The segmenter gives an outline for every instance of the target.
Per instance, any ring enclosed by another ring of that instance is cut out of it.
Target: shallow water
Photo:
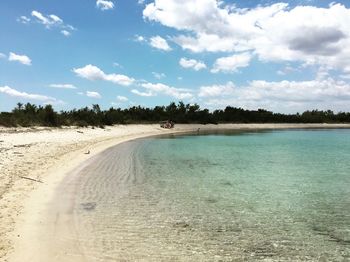
[[[173,137],[152,138],[128,142],[106,151],[80,172],[73,210],[78,241],[87,259],[93,261],[283,261],[350,261],[350,130],[295,130],[291,131],[278,131],[206,135],[192,135]]]

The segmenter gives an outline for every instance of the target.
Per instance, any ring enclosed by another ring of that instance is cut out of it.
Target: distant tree
[[[24,104],[18,103],[14,109],[10,112],[4,112],[0,113],[0,125],[5,126],[27,126],[38,125],[51,126],[68,125],[89,126],[87,125],[104,127],[106,125],[136,123],[153,123],[165,120],[172,120],[178,123],[201,123],[205,124],[210,123],[321,123],[325,122],[330,123],[350,123],[350,112],[344,112],[335,113],[330,110],[325,111],[317,110],[309,110],[302,113],[290,114],[273,113],[264,109],[250,110],[228,106],[224,109],[218,109],[211,112],[207,109],[201,109],[198,104],[185,104],[181,101],[177,104],[173,101],[167,106],[156,106],[153,108],[147,108],[139,106],[134,106],[124,109],[111,107],[107,110],[102,110],[98,104],[93,104],[91,108],[87,107],[65,111],[55,112],[51,105],[39,106],[29,103]]]
[[[21,102],[17,103],[17,107],[18,111],[21,111],[23,108],[23,103],[19,103]]]
[[[44,121],[45,125],[50,126],[57,126],[58,124],[57,113],[55,113],[52,107],[52,105],[46,105],[44,108]]]
[[[100,106],[98,104],[94,104],[92,105],[93,111],[94,113],[99,114],[101,111]]]

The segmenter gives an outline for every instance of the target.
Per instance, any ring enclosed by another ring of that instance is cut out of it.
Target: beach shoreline
[[[35,254],[37,250],[35,241],[41,237],[37,229],[45,224],[45,217],[47,205],[52,198],[57,187],[70,172],[98,154],[111,147],[121,143],[135,139],[164,134],[178,134],[192,132],[236,130],[260,130],[283,129],[313,129],[350,128],[350,124],[251,124],[187,125],[176,125],[174,129],[169,130],[160,128],[159,125],[136,125],[107,127],[103,129],[97,128],[33,128],[0,128],[0,144],[1,168],[0,177],[2,181],[0,189],[0,206],[1,210],[0,227],[1,238],[0,243],[0,261],[30,261],[30,256]]]

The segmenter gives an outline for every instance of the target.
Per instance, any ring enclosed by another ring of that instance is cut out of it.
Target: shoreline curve
[[[42,228],[46,226],[45,215],[47,211],[48,204],[53,197],[59,184],[74,170],[105,150],[116,145],[135,139],[168,134],[181,134],[206,131],[216,131],[239,130],[243,131],[293,129],[333,129],[350,128],[350,124],[225,124],[213,125],[186,124],[177,126],[170,130],[163,129],[156,125],[137,125],[108,127],[107,131],[84,129],[69,128],[65,130],[46,129],[27,133],[25,130],[13,131],[5,128],[0,130],[2,140],[0,146],[4,143],[7,150],[0,151],[0,156],[6,160],[0,168],[4,170],[4,174],[12,177],[8,187],[0,191],[0,206],[4,212],[0,218],[1,232],[5,233],[2,237],[0,244],[0,260],[7,261],[29,261],[36,256],[39,249],[37,240],[43,237],[40,233]],[[27,163],[25,153],[35,160],[40,164]],[[11,161],[5,157],[16,155],[22,152],[23,156]],[[24,176],[30,178],[37,178],[32,181],[19,178]],[[88,139],[79,139],[87,133]],[[40,140],[53,139],[45,143]],[[45,163],[45,153],[48,158]],[[36,183],[40,180],[44,183]]]

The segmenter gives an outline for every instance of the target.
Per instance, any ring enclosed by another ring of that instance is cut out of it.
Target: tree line
[[[228,106],[224,109],[216,110],[211,112],[207,109],[201,109],[198,104],[185,104],[181,102],[176,103],[172,102],[167,106],[157,106],[151,108],[136,106],[124,109],[111,107],[107,110],[102,110],[98,104],[93,104],[92,107],[87,107],[65,111],[56,112],[51,105],[39,106],[29,103],[24,104],[20,103],[10,112],[0,112],[0,125],[8,127],[23,126],[23,127],[36,126],[51,126],[55,127],[64,126],[98,126],[102,127],[107,125],[122,124],[149,123],[157,123],[161,121],[170,120],[176,123],[198,123],[202,124],[235,123],[350,123],[350,112],[341,112],[335,113],[331,110],[323,111],[318,110],[306,111],[300,114],[287,114],[275,113],[263,109],[253,110],[249,110]]]

